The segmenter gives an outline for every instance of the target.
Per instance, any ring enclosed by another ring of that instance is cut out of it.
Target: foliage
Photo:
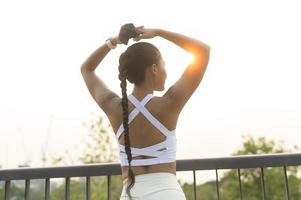
[[[292,150],[284,149],[282,141],[278,145],[274,140],[269,140],[262,136],[256,139],[249,135],[243,137],[245,140],[241,149],[232,154],[233,156],[237,155],[260,154],[270,154],[277,153],[292,152]],[[272,167],[264,168],[264,176],[266,195],[267,199],[279,200],[286,199],[283,167]],[[250,169],[240,169],[243,199],[254,200],[262,199],[261,182],[260,176],[261,168],[252,168]],[[238,178],[238,169],[233,170],[229,170],[221,175],[219,173],[219,190],[220,198],[224,200],[232,200],[240,199],[239,183]],[[300,172],[300,166],[289,166],[287,169],[289,187],[290,199],[299,200],[301,199],[301,179],[297,177],[298,167]],[[213,200],[217,199],[217,190],[215,181],[209,181],[201,185],[197,185],[197,195],[200,199],[209,200]],[[185,183],[182,187],[187,198],[188,199],[194,199],[193,192],[193,185]],[[298,146],[294,146],[294,150],[298,150]]]
[[[118,162],[118,153],[115,138],[113,138],[114,134],[111,130],[111,125],[109,124],[105,124],[103,119],[102,117],[98,117],[95,121],[91,121],[87,124],[85,123],[83,124],[89,127],[90,133],[88,139],[89,139],[87,143],[86,144],[86,148],[84,152],[80,157],[79,160],[86,164],[90,163],[109,162]]]
[[[103,118],[99,117],[83,125],[87,126],[89,131],[88,140],[83,144],[85,148],[82,154],[76,159],[83,164],[91,163],[114,162],[118,162],[118,157],[115,139],[109,124],[105,124]],[[288,152],[292,152],[292,150],[284,149],[282,140],[278,145],[274,140],[269,140],[262,136],[256,139],[250,135],[246,135],[242,144],[242,147],[232,154],[232,156],[254,154],[268,154]],[[267,199],[279,200],[285,199],[285,188],[283,167],[274,167],[272,168],[264,168],[264,178],[266,195]],[[242,187],[242,191],[243,199],[253,200],[262,199],[261,182],[261,168],[252,168],[250,169],[240,169],[240,176]],[[238,178],[238,170],[230,169],[223,173],[219,172],[219,190],[220,198],[224,200],[233,200],[240,199],[239,183]],[[300,166],[288,166],[287,173],[289,185],[290,200],[301,200],[301,181],[298,175],[298,169],[300,173]],[[91,183],[91,200],[98,200],[107,199],[108,182],[107,177],[97,177],[90,177]],[[213,200],[217,199],[217,194],[216,181],[212,180],[196,186],[197,195],[198,199],[205,200]],[[70,191],[71,199],[86,199],[86,182],[85,177],[72,177],[70,180]],[[51,200],[57,200],[64,199],[65,193],[65,181],[59,182],[51,182]],[[115,200],[119,199],[123,185],[121,176],[111,176],[111,185],[112,199]],[[44,184],[31,184],[30,194],[30,199],[44,199]],[[12,180],[10,197],[16,199],[24,199],[24,183],[22,188],[20,184],[16,184]],[[179,180],[187,199],[194,199],[194,195],[193,184],[183,183]],[[53,158],[52,163],[54,165],[64,162],[65,164],[69,154],[66,156],[60,156]],[[0,198],[4,199],[4,189],[0,186]],[[298,146],[294,146],[294,150],[298,150]],[[71,163],[75,162],[71,158]]]

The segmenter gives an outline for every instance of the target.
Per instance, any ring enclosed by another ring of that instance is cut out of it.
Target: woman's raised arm
[[[91,95],[96,102],[105,113],[109,116],[116,112],[118,112],[119,106],[120,97],[110,90],[106,84],[95,74],[95,70],[100,63],[108,53],[110,49],[107,44],[104,43],[104,44],[99,47],[85,60],[81,66],[81,73],[83,77],[87,87]],[[115,38],[111,38],[111,41],[112,45],[122,44],[121,43],[118,38],[119,37],[113,37]]]
[[[198,40],[181,34],[163,30],[158,29],[158,36],[166,39],[172,42],[192,54],[194,58],[193,62],[188,65],[179,80],[174,84],[167,90],[166,95],[170,96],[172,100],[172,105],[176,112],[180,113],[180,112],[186,103],[199,85],[202,79],[207,67],[209,61],[210,53],[210,46]]]
[[[194,58],[193,62],[188,65],[179,80],[170,87],[164,95],[166,97],[170,99],[170,105],[172,110],[179,113],[199,85],[202,79],[207,67],[209,61],[210,53],[210,46],[197,39],[189,37],[185,35],[161,29],[147,29],[142,26],[138,28],[141,35],[133,40],[137,40],[151,38],[158,36],[163,38],[177,45],[188,52],[192,54]]]

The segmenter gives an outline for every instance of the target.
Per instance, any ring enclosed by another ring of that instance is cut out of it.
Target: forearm
[[[201,41],[198,40],[181,34],[165,30],[161,29],[156,29],[156,36],[158,36],[170,41],[187,51],[191,53],[197,54],[201,51],[202,52],[207,52],[210,50],[210,46]]]
[[[97,67],[99,64],[109,52],[110,50],[110,49],[104,42],[104,44],[97,48],[83,63],[81,67],[81,70],[90,71],[94,71]],[[120,44],[116,37],[111,40],[113,45]]]

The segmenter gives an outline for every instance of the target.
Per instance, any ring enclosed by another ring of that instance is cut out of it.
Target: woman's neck
[[[150,87],[146,87],[142,85],[139,86],[135,85],[133,90],[132,93],[133,95],[139,99],[143,98],[145,95],[149,94],[153,94],[154,90]]]

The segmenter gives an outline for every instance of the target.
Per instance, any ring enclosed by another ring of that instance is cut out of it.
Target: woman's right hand
[[[139,34],[139,36],[132,39],[135,41],[138,41],[142,39],[150,39],[155,37],[156,35],[157,37],[157,29],[152,29],[144,28],[144,26],[138,26],[140,27],[136,27],[136,30]]]

